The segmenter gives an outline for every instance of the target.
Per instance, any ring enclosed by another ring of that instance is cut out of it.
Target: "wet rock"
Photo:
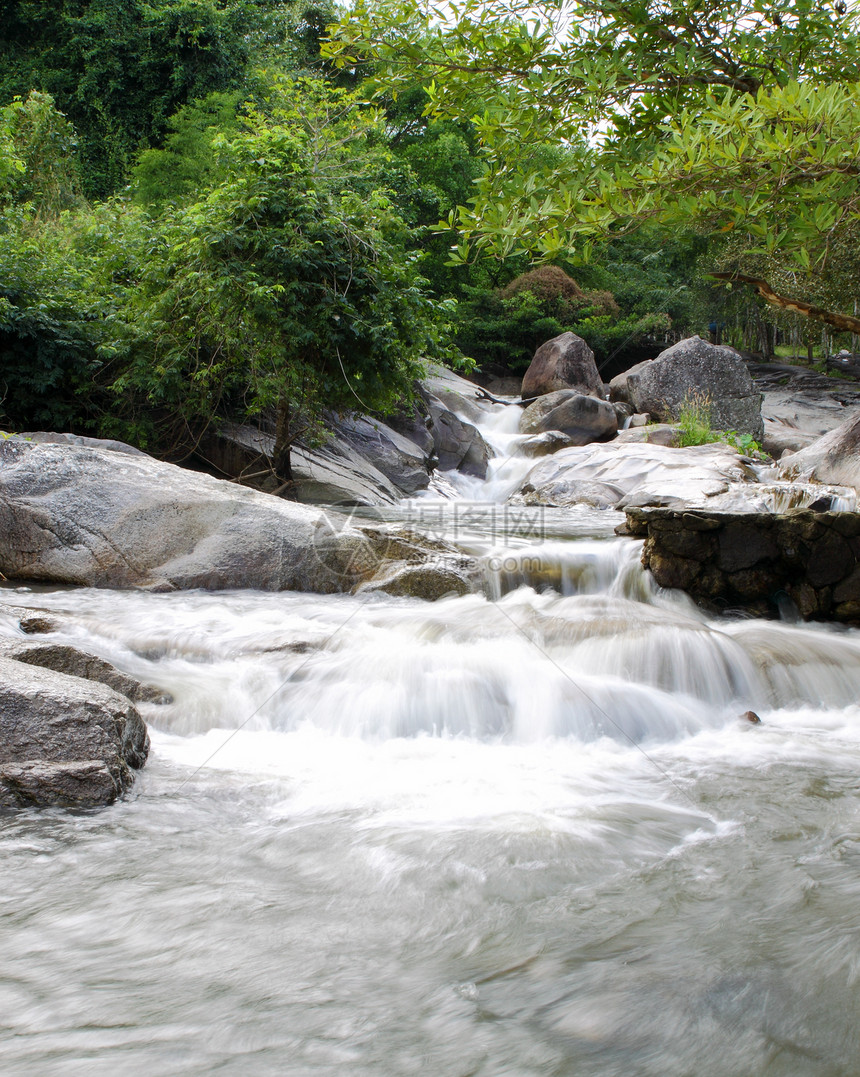
[[[702,505],[713,498],[726,493],[732,484],[749,484],[749,473],[735,449],[722,443],[679,449],[650,444],[620,443],[618,438],[611,442],[563,449],[535,465],[525,478],[516,499],[525,503],[563,506],[582,503],[605,507],[626,507],[628,497],[640,499],[640,503],[654,503],[654,499],[666,499],[682,507]]]
[[[428,565],[406,565],[398,566],[386,572],[378,578],[360,587],[359,593],[379,591],[392,595],[416,598],[433,601],[446,597],[463,595],[477,591],[477,585],[473,575],[465,568],[457,568],[444,565],[426,564]]]
[[[430,411],[433,421],[432,433],[437,457],[437,466],[440,471],[458,470],[465,474],[482,479],[486,477],[490,454],[490,450],[477,428],[460,418],[452,412],[431,402]]]
[[[764,418],[764,436],[762,442],[762,449],[775,460],[780,460],[784,455],[794,453],[807,446],[815,440],[815,436],[780,422]]]
[[[682,588],[707,608],[741,608],[757,614],[778,614],[788,601],[803,619],[834,620],[857,624],[860,607],[860,513],[797,511],[785,514],[712,512],[681,512],[673,509],[627,509],[627,533],[644,537],[643,566],[650,568],[659,586]]]
[[[38,614],[26,614],[21,617],[19,624],[22,631],[27,634],[45,634],[53,632],[57,630],[59,623],[57,619],[48,615],[36,613]]]
[[[849,486],[860,492],[860,413],[781,462],[779,472],[782,479],[800,479]]]
[[[739,354],[730,348],[714,346],[696,336],[681,341],[635,372],[628,372],[626,384],[630,402],[637,412],[648,412],[665,423],[676,420],[684,403],[696,394],[704,394],[709,400],[711,425],[718,430],[733,430],[751,435],[760,441],[763,436],[763,423],[761,413],[761,395]]]
[[[541,396],[524,410],[520,419],[520,431],[525,434],[538,434],[550,431],[559,431],[568,437],[574,445],[583,445],[612,438],[617,433],[617,418],[613,406],[605,401],[581,394],[573,390],[561,390]]]
[[[134,702],[165,703],[170,701],[170,697],[158,689],[144,684],[118,670],[109,662],[69,645],[25,639],[0,638],[0,657],[52,670],[83,679],[102,683]]]
[[[34,806],[94,807],[111,803],[132,784],[132,770],[143,766],[150,746],[144,723],[129,700],[103,685],[0,657],[0,809]]]
[[[267,590],[291,589],[322,592],[350,590],[362,577],[351,564],[358,536],[345,517],[291,502],[152,459],[83,446],[28,443],[17,437],[0,442],[0,570],[9,579],[31,579],[91,586],[138,587],[164,591],[199,587],[209,589],[249,587]]]
[[[761,719],[753,710],[749,710],[740,716],[740,720],[748,722],[752,724],[761,724]]]
[[[616,401],[612,403],[613,410],[615,411],[618,429],[622,430],[625,424],[631,420],[634,414],[634,410],[630,404],[620,401]]]
[[[524,400],[561,390],[574,390],[579,394],[604,400],[603,384],[596,366],[593,353],[584,340],[572,333],[566,332],[541,345],[537,350],[523,378],[521,394]]]
[[[543,457],[577,444],[572,438],[558,431],[547,431],[543,433],[534,435],[519,443],[517,447],[518,454],[528,457]]]
[[[430,480],[430,459],[427,453],[420,450],[416,444],[381,421],[360,415],[332,418],[331,428],[338,440],[351,447],[356,454],[368,461],[392,482],[396,488],[404,494],[411,495],[427,487]]]

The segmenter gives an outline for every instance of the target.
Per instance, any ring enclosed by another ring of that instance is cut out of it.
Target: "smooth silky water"
[[[404,598],[243,592],[158,595],[108,591],[3,589],[4,603],[44,607],[62,615],[58,638],[88,649],[171,694],[172,704],[141,706],[152,732],[153,753],[126,801],[96,813],[26,812],[1,818],[0,1071],[17,1075],[213,1074],[498,1077],[857,1075],[860,1065],[860,633],[744,619],[709,621],[681,596],[656,590],[638,565],[639,544],[614,537],[615,512],[505,508],[499,504],[531,463],[518,458],[510,417],[496,407],[485,427],[500,455],[486,484],[446,477],[426,496],[385,515],[459,542],[481,565],[486,593],[428,603]],[[739,717],[752,708],[763,721],[755,726]]]

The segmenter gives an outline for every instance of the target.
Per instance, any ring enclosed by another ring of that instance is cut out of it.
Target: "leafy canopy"
[[[360,6],[336,28],[327,52],[344,66],[372,65],[374,82],[391,92],[422,83],[437,115],[471,120],[480,138],[487,166],[472,198],[449,216],[463,236],[452,261],[467,261],[478,248],[505,258],[523,250],[549,260],[574,252],[587,259],[595,241],[650,221],[691,224],[715,234],[743,230],[750,248],[790,256],[803,268],[822,267],[840,230],[858,219],[860,112],[857,18],[840,3],[705,0],[694,5],[676,0],[635,3],[582,0],[470,0],[445,6],[418,0],[391,0]],[[569,147],[562,159],[543,166],[528,154],[531,147],[554,140]]]

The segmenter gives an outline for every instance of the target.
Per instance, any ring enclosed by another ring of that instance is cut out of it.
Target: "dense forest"
[[[408,400],[426,358],[500,375],[521,372],[539,343],[567,329],[589,341],[606,376],[694,331],[763,355],[804,355],[810,362],[857,341],[860,102],[857,19],[844,3],[745,3],[483,2],[438,7],[415,0],[387,0],[347,11],[302,0],[4,0],[0,15],[0,427],[62,429],[120,438],[182,460],[208,424],[232,416],[267,418],[277,429],[276,465],[287,474],[292,440],[319,437],[326,409],[386,413]]]

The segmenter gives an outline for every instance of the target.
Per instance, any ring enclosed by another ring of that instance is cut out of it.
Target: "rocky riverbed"
[[[205,443],[206,465],[239,481],[177,468],[126,445],[70,435],[38,433],[0,441],[0,573],[11,581],[166,592],[201,588],[393,595],[430,600],[497,589],[501,578],[559,582],[556,568],[489,570],[461,530],[437,535],[427,525],[428,505],[474,499],[527,509],[628,510],[628,534],[645,537],[644,562],[662,587],[679,587],[713,608],[744,607],[764,616],[791,610],[798,616],[856,623],[860,609],[853,515],[860,478],[860,418],[836,422],[853,413],[860,391],[804,371],[755,366],[755,383],[738,355],[693,337],[602,387],[590,349],[568,333],[540,349],[523,383],[532,398],[499,401],[450,371],[435,368],[421,387],[416,408],[386,422],[366,416],[331,416],[333,439],[321,449],[297,449],[297,504],[243,484],[271,452],[269,433],[227,425]],[[143,726],[134,706],[147,691],[87,653],[16,638],[0,649],[10,722],[37,731],[19,741],[4,733],[3,804],[105,804],[124,791],[146,755]],[[673,445],[677,409],[693,392],[721,400],[714,423],[770,437],[777,460],[747,458],[725,442],[686,448]],[[418,507],[410,520],[384,518],[406,498]],[[98,731],[92,744],[73,732],[89,726]],[[816,514],[772,515],[812,508]]]

